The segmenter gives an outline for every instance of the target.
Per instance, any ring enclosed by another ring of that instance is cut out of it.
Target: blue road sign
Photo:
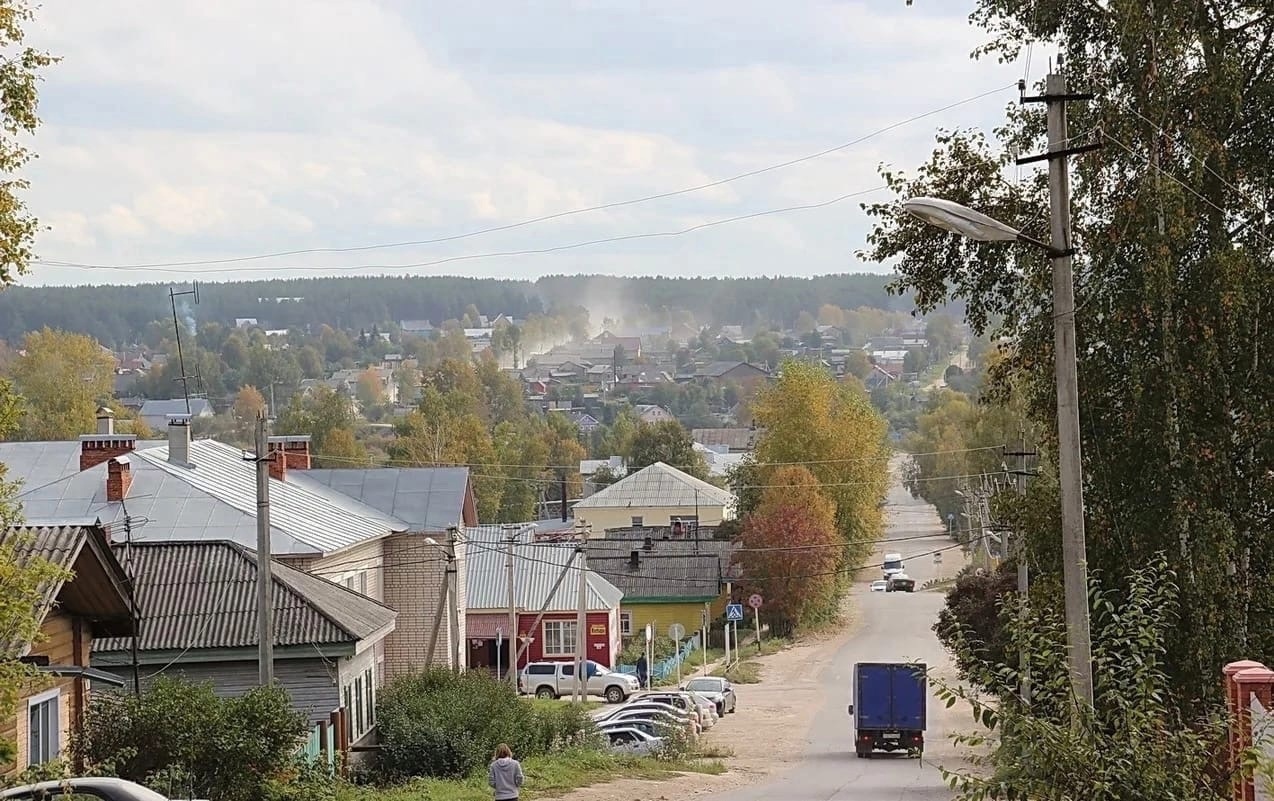
[[[744,611],[743,604],[739,603],[729,603],[726,608],[726,617],[727,621],[744,621]]]

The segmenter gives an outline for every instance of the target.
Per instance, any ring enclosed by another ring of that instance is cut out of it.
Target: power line
[[[510,230],[581,214],[612,209],[680,196],[716,187],[817,159],[843,150],[912,123],[977,101],[1012,88],[1014,83],[977,94],[959,101],[893,123],[855,139],[820,151],[725,178],[675,190],[550,214],[513,223],[476,230],[449,236],[422,240],[344,247],[311,248],[218,259],[114,265],[81,263],[49,260],[38,262],[51,266],[91,269],[129,269],[133,270],[228,264],[312,254],[355,252],[439,244]]]
[[[288,271],[317,271],[398,270],[427,268],[456,262],[531,255],[541,255],[605,244],[648,239],[678,237],[709,228],[772,215],[824,208],[852,198],[887,189],[888,185],[880,185],[870,189],[854,191],[823,201],[766,210],[714,220],[677,230],[649,232],[614,236],[549,247],[464,254],[427,261],[397,264],[340,265],[336,266],[294,265],[268,266],[259,268],[212,267],[182,270],[181,274],[219,274],[253,272],[258,273]],[[109,270],[132,272],[174,272],[171,268],[144,266],[113,266],[40,261],[41,265],[72,269]]]

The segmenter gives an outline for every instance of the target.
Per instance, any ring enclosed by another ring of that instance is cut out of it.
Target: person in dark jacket
[[[643,689],[648,689],[648,665],[645,654],[641,654],[636,663],[636,671],[639,684]]]
[[[524,775],[520,763],[513,757],[511,749],[507,744],[500,744],[495,751],[494,758],[489,767],[489,783],[493,791],[494,801],[518,801],[520,789],[524,782]]]

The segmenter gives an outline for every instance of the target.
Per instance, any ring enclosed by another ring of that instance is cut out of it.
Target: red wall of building
[[[610,616],[608,612],[598,611],[587,613],[587,649],[588,659],[612,668],[618,655],[611,650]],[[569,662],[573,661],[573,656],[559,656],[543,657],[543,622],[555,620],[574,621],[578,618],[574,612],[559,613],[551,612],[545,614],[538,629],[532,633],[531,628],[538,615],[527,613],[519,616],[519,632],[521,636],[530,636],[534,638],[527,648],[525,656],[519,662],[519,669],[532,661],[558,661]]]

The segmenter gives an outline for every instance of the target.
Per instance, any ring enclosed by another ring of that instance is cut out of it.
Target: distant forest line
[[[896,311],[911,311],[911,296],[892,296],[886,288],[893,276],[881,274],[844,274],[805,278],[680,278],[674,277],[548,276],[532,281],[447,277],[326,277],[199,284],[199,305],[179,298],[179,316],[232,325],[235,318],[256,318],[268,328],[303,328],[325,324],[349,331],[406,320],[428,320],[435,325],[461,318],[471,306],[492,317],[501,313],[518,318],[581,306],[589,310],[595,328],[606,318],[653,325],[688,312],[697,324],[791,325],[802,311],[814,313],[825,303],[849,310],[863,306]],[[27,332],[47,327],[87,334],[110,346],[134,343],[151,322],[170,317],[169,288],[189,289],[189,285],[158,284],[57,287],[12,287],[0,293],[0,338],[16,345]],[[278,298],[304,298],[299,302],[276,302]]]

